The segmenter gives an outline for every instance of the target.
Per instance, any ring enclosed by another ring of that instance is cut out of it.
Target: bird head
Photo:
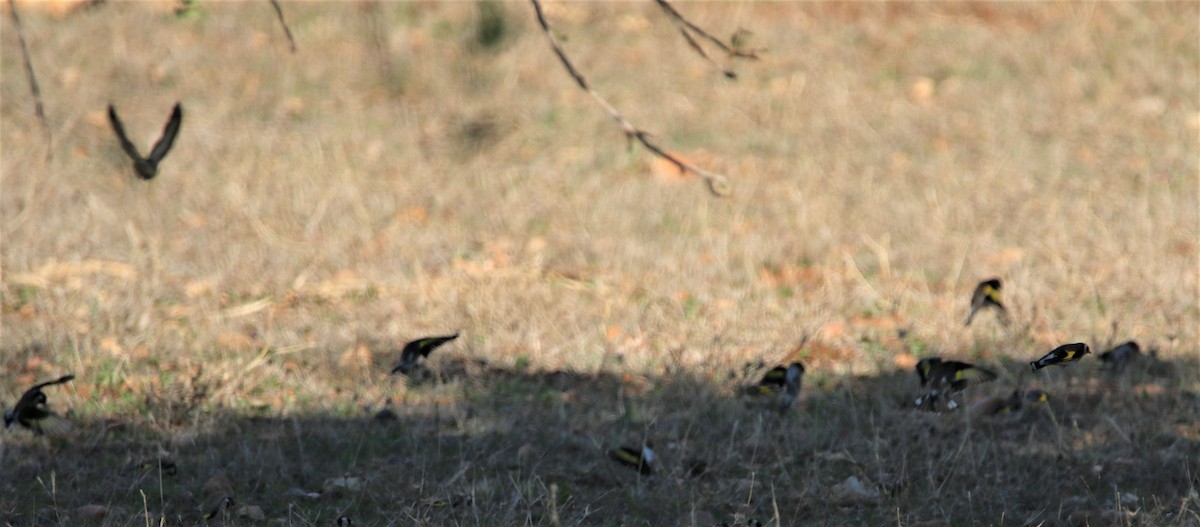
[[[931,373],[935,366],[940,365],[941,361],[940,358],[935,357],[923,359],[916,364],[916,371],[918,374],[921,382],[921,386],[926,386],[931,379]]]

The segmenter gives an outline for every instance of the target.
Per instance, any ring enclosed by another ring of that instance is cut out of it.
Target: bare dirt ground
[[[226,494],[235,502],[207,524],[332,526],[343,513],[359,525],[1165,525],[1200,525],[1200,3],[679,4],[678,10],[722,39],[744,27],[762,59],[734,62],[735,82],[701,59],[654,3],[546,4],[546,15],[590,84],[671,152],[730,178],[734,194],[722,199],[627,141],[612,122],[559,66],[526,3],[284,3],[298,49],[292,54],[269,2],[202,3],[180,16],[164,4],[112,3],[63,15],[25,7],[22,25],[45,101],[52,146],[36,118],[13,22],[5,15],[0,50],[2,293],[0,400],[7,409],[32,383],[74,372],[76,381],[47,390],[51,404],[74,424],[69,432],[40,438],[17,428],[0,434],[0,522],[10,525],[195,525]],[[999,380],[964,391],[964,405],[1034,387],[1051,394],[1046,406],[1000,417],[915,412],[916,361],[931,355],[970,361],[998,371]],[[115,104],[133,141],[148,150],[177,100],[185,112],[180,138],[152,181],[137,180],[107,123],[106,105]],[[1092,355],[1071,366],[1030,373],[1028,363],[1063,342],[1088,341],[1095,353],[1131,338],[1158,356],[1114,375]],[[783,417],[737,396],[767,366],[793,360],[807,365],[802,397]],[[462,336],[429,357],[436,377],[425,382],[388,374],[408,339],[457,332]],[[990,276],[1002,277],[1011,324],[986,311],[963,328],[972,288]],[[656,472],[647,478],[606,458],[607,448],[652,442]],[[373,419],[386,406],[396,419]]]

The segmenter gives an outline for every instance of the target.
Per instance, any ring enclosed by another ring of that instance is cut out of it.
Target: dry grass
[[[3,332],[0,399],[11,403],[30,382],[74,371],[79,380],[50,394],[57,408],[71,408],[76,430],[65,439],[3,434],[0,519],[12,525],[77,525],[82,504],[109,506],[104,524],[193,524],[210,501],[204,482],[224,471],[239,504],[260,506],[275,525],[330,525],[344,512],[361,525],[681,525],[758,520],[771,524],[1068,524],[1090,522],[1197,525],[1200,464],[1199,330],[1200,12],[1196,4],[684,4],[680,10],[720,36],[745,26],[769,52],[730,82],[696,56],[653,4],[546,5],[574,60],[600,92],[672,151],[732,178],[733,197],[714,200],[699,181],[677,179],[641,150],[628,150],[620,133],[560,69],[525,4],[503,4],[509,30],[493,49],[478,44],[475,4],[283,4],[300,51],[291,54],[269,3],[201,4],[201,16],[181,19],[151,5],[118,3],[58,19],[27,10],[23,20],[56,143],[48,164],[10,21],[5,18],[0,81],[3,256]],[[910,364],[932,353],[982,362],[1004,371],[1000,381],[967,393],[970,400],[1035,385],[1052,392],[1051,408],[1004,421],[916,413],[906,408],[918,390]],[[1108,377],[1091,361],[1031,376],[1025,364],[1057,344],[1084,339],[1100,349],[1112,337],[1158,348],[1171,369]],[[784,420],[734,399],[744,362],[795,358],[809,365],[804,397]],[[148,147],[177,99],[186,111],[180,139],[153,182],[136,182],[103,117],[106,103],[116,103],[133,140]],[[458,330],[465,336],[434,357],[446,369],[454,359],[486,359],[491,366],[419,387],[386,375],[405,339]],[[1003,276],[1015,324],[1004,329],[987,313],[963,329],[970,288],[990,275]],[[649,481],[603,458],[606,447],[652,438],[663,462]],[[315,500],[287,495],[344,475],[362,479],[362,488]],[[831,489],[851,475],[882,491],[878,499],[839,504]],[[161,455],[178,463],[174,477],[127,468]],[[389,397],[400,419],[385,425],[368,418]],[[707,462],[705,475],[688,475],[691,458]]]

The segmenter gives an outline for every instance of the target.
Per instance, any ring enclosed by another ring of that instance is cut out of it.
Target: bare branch
[[[44,112],[44,106],[40,90],[28,50],[17,9],[14,1],[8,0],[10,14],[14,22],[23,57],[24,63],[35,104],[35,113],[45,132],[47,143],[47,160],[52,158],[52,137],[50,128]]]
[[[289,43],[291,52],[296,54],[297,50],[297,47],[292,34],[283,14],[282,8],[278,1],[279,0],[269,0],[275,10],[279,21],[285,32],[286,37]]]
[[[534,7],[538,22],[556,55],[578,85],[596,101],[618,124],[629,138],[635,139],[654,154],[672,163],[682,172],[690,172],[704,179],[710,190],[714,195],[721,197],[729,195],[731,188],[727,177],[698,168],[669,153],[650,141],[648,133],[635,127],[615,108],[589,86],[586,80],[570,61],[555,37],[545,17],[539,0],[530,0]]]
[[[662,7],[662,11],[666,11],[676,23],[683,25],[683,30],[694,32],[705,40],[711,42],[732,58],[737,59],[747,59],[758,60],[758,49],[744,49],[721,42],[720,38],[710,35],[699,26],[690,22],[665,0],[654,0]],[[701,54],[708,60],[708,55]],[[691,42],[691,37],[687,39]],[[697,47],[693,43],[692,47]]]
[[[719,69],[727,78],[736,80],[737,74],[732,69],[724,68],[719,65],[712,59],[708,55],[699,44],[686,29],[681,27],[680,32],[690,47],[715,68]]]

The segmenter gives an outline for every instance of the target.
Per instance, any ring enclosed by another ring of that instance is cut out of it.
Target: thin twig
[[[699,44],[691,35],[686,28],[681,27],[680,32],[685,39],[689,46],[714,67],[720,70],[727,78],[736,80],[737,74],[731,69],[723,67],[718,64],[711,58],[708,55]]]
[[[42,97],[23,33],[22,26],[14,0],[9,0],[8,5],[10,14],[14,22],[31,90],[35,103],[35,113],[44,130],[47,141],[47,152],[46,159],[50,160],[52,156],[52,140],[51,131],[45,115]]]
[[[285,32],[286,37],[289,43],[291,52],[296,54],[297,50],[297,47],[292,34],[284,16],[281,5],[279,4],[278,0],[269,0],[276,12],[279,21]]]
[[[578,85],[592,97],[622,128],[627,137],[637,140],[651,152],[675,165],[682,172],[690,172],[703,178],[713,194],[717,196],[728,196],[731,188],[727,177],[698,168],[666,152],[649,140],[648,133],[637,128],[609,103],[589,86],[586,80],[570,61],[554,36],[545,17],[539,0],[530,0],[534,7],[538,22],[556,55]]]
[[[665,0],[656,0],[659,6],[678,23],[682,25],[684,30],[692,32],[702,37],[715,45],[731,57],[758,60],[757,50],[746,50],[726,44],[686,19]],[[690,44],[695,48],[699,47],[689,38]],[[700,53],[707,59],[707,55]]]

